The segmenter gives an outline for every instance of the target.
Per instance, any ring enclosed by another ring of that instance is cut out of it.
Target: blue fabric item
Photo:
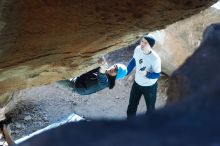
[[[152,48],[155,44],[155,39],[147,35],[146,36],[145,34],[144,39],[148,41],[148,42],[151,47]]]
[[[117,73],[116,80],[123,78],[127,75],[127,67],[123,64],[116,64],[117,66],[117,70],[118,68]]]
[[[135,59],[133,58],[132,58],[129,63],[127,67],[127,75],[133,70],[136,65]]]
[[[140,68],[140,71],[144,71],[146,69],[146,65],[145,67]]]
[[[160,77],[160,73],[151,72],[153,73],[149,72],[147,72],[147,73],[146,77],[150,79],[156,79]]]

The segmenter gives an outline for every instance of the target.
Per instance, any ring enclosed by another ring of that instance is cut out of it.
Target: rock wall
[[[157,37],[157,43],[154,48],[159,54],[161,58],[162,62],[162,68],[163,72],[169,75],[171,75],[173,72],[175,70],[183,64],[187,57],[188,58],[197,49],[200,44],[202,37],[202,33],[205,29],[206,27],[212,23],[215,23],[220,22],[220,10],[212,7],[200,12],[199,14],[194,15],[191,17],[177,22],[159,31],[152,32],[151,35],[153,35],[156,39]]]
[[[172,76],[168,90],[168,100],[171,102],[180,101],[187,97],[190,98],[194,94],[198,94],[198,92],[201,92],[201,89],[206,90],[218,89],[219,88],[215,82],[217,82],[219,78],[218,75],[220,71],[219,65],[219,60],[220,48],[219,44],[220,40],[220,26],[219,22],[217,26],[217,24],[213,24],[209,27],[210,28],[205,30],[203,37],[203,41],[193,55],[193,56],[189,57],[183,65],[176,71],[172,74]],[[219,94],[215,95],[219,97]],[[210,97],[206,96],[208,97],[206,98],[212,98]]]

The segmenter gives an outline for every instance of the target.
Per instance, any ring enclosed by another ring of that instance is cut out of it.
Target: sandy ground
[[[52,123],[57,122],[63,119],[69,115],[75,113],[87,119],[93,120],[94,119],[126,119],[126,112],[128,104],[130,91],[133,82],[134,76],[134,72],[124,79],[117,81],[115,88],[111,90],[105,89],[96,93],[89,95],[84,95],[84,96],[73,93],[69,90],[64,88],[56,83],[49,85],[40,87],[36,87],[28,90],[15,91],[13,95],[13,99],[11,104],[13,107],[9,114],[12,119],[12,123],[9,125],[14,139],[17,139],[27,135],[35,131],[45,127]],[[130,46],[126,48],[116,52],[114,52],[105,56],[107,61],[111,64],[119,62],[126,64],[128,63],[128,61],[132,56],[134,46]],[[157,96],[156,107],[157,109],[164,106],[167,98],[166,93],[168,81],[168,77],[162,76],[159,81],[158,95]],[[146,109],[144,98],[142,96],[138,109],[138,114],[144,113]]]

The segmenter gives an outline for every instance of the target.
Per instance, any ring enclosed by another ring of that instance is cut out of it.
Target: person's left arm
[[[162,60],[158,59],[152,64],[152,71],[151,72],[147,72],[147,74],[145,76],[150,79],[156,79],[160,77],[161,67],[161,61]]]

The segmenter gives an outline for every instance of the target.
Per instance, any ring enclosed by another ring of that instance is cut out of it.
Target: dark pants
[[[130,95],[129,103],[127,111],[127,117],[129,118],[135,116],[136,114],[137,109],[141,96],[144,95],[146,105],[147,109],[147,113],[152,111],[155,110],[156,97],[157,91],[157,81],[154,85],[150,86],[141,86],[134,82],[131,90]]]

